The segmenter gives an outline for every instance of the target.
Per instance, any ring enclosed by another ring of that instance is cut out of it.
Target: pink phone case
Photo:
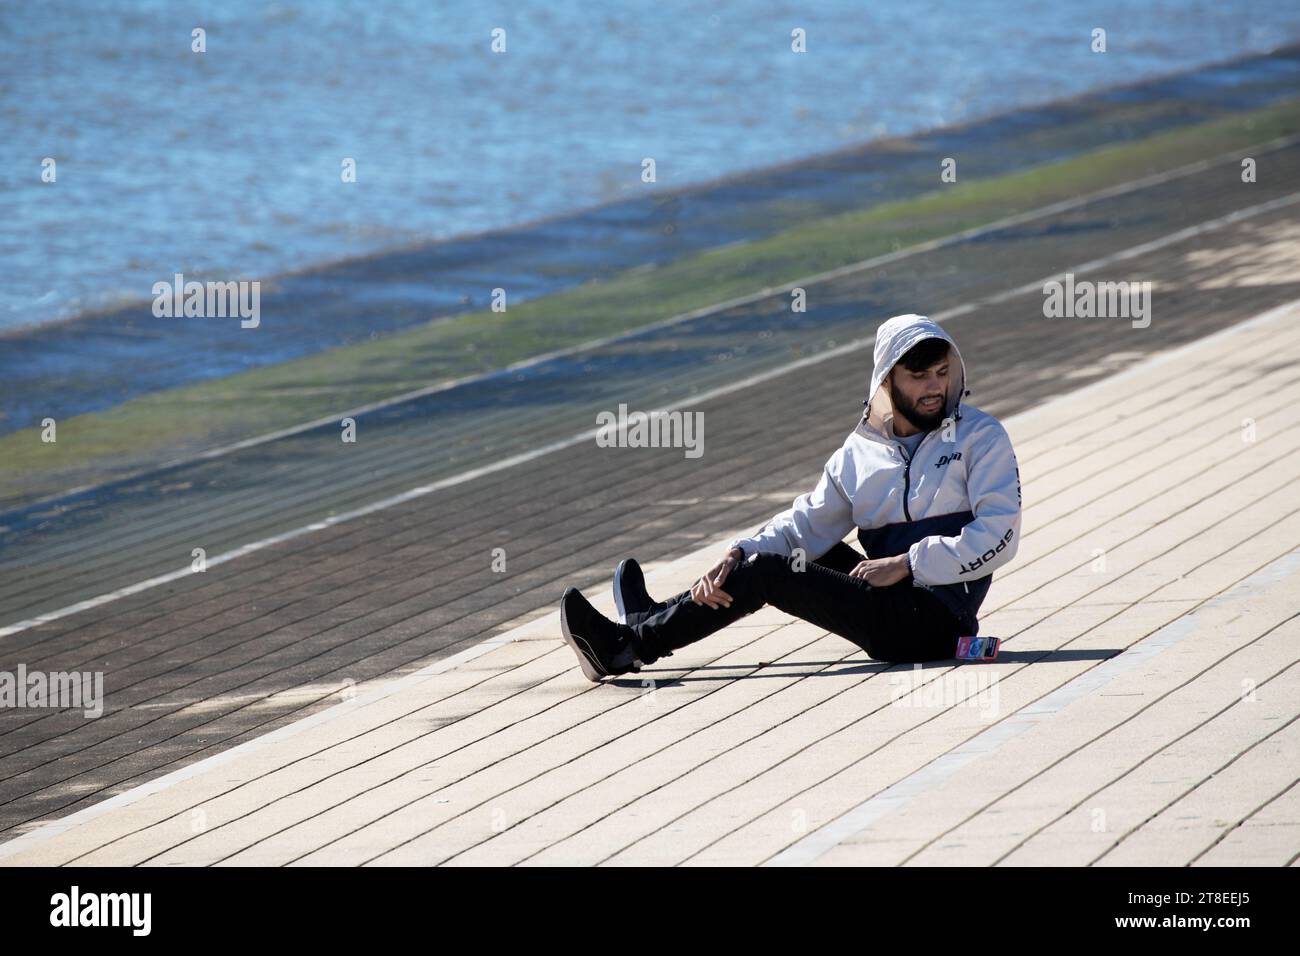
[[[992,661],[996,659],[1000,644],[1000,639],[992,637],[964,636],[958,638],[956,659],[972,661]]]

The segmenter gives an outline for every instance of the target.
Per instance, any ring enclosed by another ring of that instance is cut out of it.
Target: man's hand
[[[887,587],[905,579],[911,574],[908,559],[908,554],[904,553],[893,557],[876,559],[868,559],[861,562],[849,573],[850,577],[861,578],[873,587]]]
[[[720,588],[731,571],[744,559],[744,552],[739,548],[734,548],[693,585],[691,592],[693,601],[697,604],[705,605],[715,609],[731,606],[732,596]]]

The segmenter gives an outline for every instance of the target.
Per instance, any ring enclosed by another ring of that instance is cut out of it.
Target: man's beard
[[[940,426],[946,417],[946,409],[942,396],[938,407],[934,412],[926,413],[921,411],[904,396],[897,388],[895,382],[890,381],[890,393],[895,413],[900,414],[919,430],[925,432],[933,431]]]

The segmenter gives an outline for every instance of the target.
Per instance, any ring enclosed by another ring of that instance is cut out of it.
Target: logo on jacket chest
[[[952,462],[959,461],[962,459],[962,452],[955,452],[950,455],[944,455],[934,463],[936,468],[941,468]]]

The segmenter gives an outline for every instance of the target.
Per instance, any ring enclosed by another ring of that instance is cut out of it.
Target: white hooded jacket
[[[891,317],[877,331],[870,393],[862,420],[826,463],[816,489],[800,497],[751,536],[730,542],[748,555],[768,551],[788,556],[801,547],[809,563],[823,555],[855,528],[868,558],[882,558],[908,553],[914,585],[931,589],[974,636],[978,631],[977,613],[991,582],[993,572],[1009,562],[1017,551],[1021,520],[1021,495],[1018,466],[1007,431],[994,417],[974,407],[960,405],[967,388],[966,368],[955,343],[941,326],[918,314]],[[885,378],[902,356],[918,342],[933,337],[949,342],[951,366],[944,424],[925,435],[912,458],[893,432],[894,413]]]

